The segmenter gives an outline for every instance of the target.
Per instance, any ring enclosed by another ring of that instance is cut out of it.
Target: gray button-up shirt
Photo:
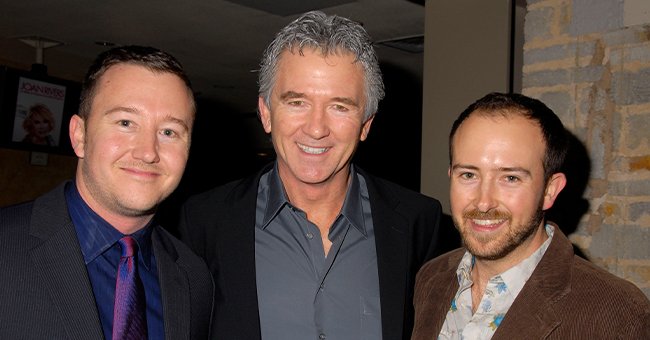
[[[262,176],[259,185],[256,215],[255,243],[257,287],[262,339],[297,340],[319,339],[345,340],[381,339],[381,322],[378,275],[375,241],[370,205],[365,179],[351,167],[351,181],[342,210],[330,229],[328,237],[333,244],[326,258],[318,227],[306,219],[305,213],[289,203],[275,165],[272,170]]]

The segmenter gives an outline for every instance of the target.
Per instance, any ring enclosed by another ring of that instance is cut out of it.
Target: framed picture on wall
[[[69,118],[78,110],[78,100],[81,84],[48,76],[44,74],[19,70],[3,67],[1,71],[0,115],[0,145],[5,147],[53,153],[72,154],[68,134],[68,126]]]

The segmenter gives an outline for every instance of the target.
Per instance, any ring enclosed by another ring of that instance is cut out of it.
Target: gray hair
[[[366,101],[364,116],[364,121],[371,117],[377,110],[379,101],[384,97],[384,86],[377,56],[372,46],[372,40],[362,25],[349,19],[335,15],[328,16],[320,11],[312,11],[304,14],[283,28],[266,49],[261,60],[258,83],[259,87],[259,96],[262,97],[267,107],[270,107],[271,93],[275,84],[275,78],[281,53],[286,50],[292,51],[297,50],[300,55],[305,48],[319,49],[324,56],[339,54],[350,53],[355,56],[355,62],[360,62],[364,71],[364,77]]]

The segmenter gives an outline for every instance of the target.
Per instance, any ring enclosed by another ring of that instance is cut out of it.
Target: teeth
[[[475,220],[471,220],[476,224],[485,226],[486,225],[493,225],[501,223],[504,220],[481,220],[473,219]]]
[[[300,144],[297,145],[304,151],[304,152],[312,154],[321,154],[327,151],[329,149],[327,148],[316,148],[310,147]]]

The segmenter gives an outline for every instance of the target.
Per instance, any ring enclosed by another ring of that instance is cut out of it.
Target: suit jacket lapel
[[[573,250],[570,242],[557,226],[555,226],[555,233],[550,245],[542,259],[507,313],[502,323],[495,334],[494,339],[510,339],[525,334],[529,338],[544,338],[562,322],[554,311],[555,306],[562,303],[562,298],[570,292],[571,271],[573,258]]]
[[[403,330],[400,322],[400,327],[392,327],[396,324],[395,320],[404,320],[404,305],[407,280],[408,256],[407,252],[408,240],[408,227],[405,220],[395,212],[395,208],[399,202],[392,194],[383,192],[371,177],[357,168],[366,180],[370,199],[376,243],[377,260],[380,292],[382,328],[383,337],[387,339],[394,339],[401,338]]]
[[[440,316],[436,319],[430,321],[433,323],[432,328],[436,330],[435,335],[439,334],[446,319],[446,316],[451,307],[451,304],[459,288],[459,285],[456,272],[460,261],[465,252],[464,248],[456,251],[448,259],[448,261],[441,271],[436,273],[428,273],[436,278],[429,285],[431,294],[427,298],[431,301],[436,302],[427,304],[432,310],[426,312],[427,314]]]
[[[36,200],[30,225],[30,232],[31,236],[29,256],[40,274],[54,306],[59,312],[62,325],[68,332],[70,339],[103,339],[103,333],[96,308],[94,296],[74,227],[68,215],[62,184],[54,191]]]
[[[165,334],[165,338],[170,339],[188,339],[190,336],[190,318],[191,314],[190,305],[190,289],[188,279],[185,274],[176,263],[178,256],[173,245],[158,231],[156,226],[152,234],[152,244],[157,265],[159,281],[161,289],[161,296],[163,308],[163,314]]]
[[[234,189],[227,197],[228,206],[226,211],[223,211],[221,224],[234,227],[220,228],[216,237],[218,244],[219,258],[224,260],[219,262],[220,270],[223,278],[228,278],[226,282],[218,282],[221,278],[215,277],[215,284],[224,284],[225,296],[238,296],[237,301],[239,301],[236,312],[244,319],[239,322],[247,322],[251,334],[260,334],[260,329],[256,280],[255,257],[255,223],[256,205],[258,185],[261,175],[267,171],[269,167],[265,167],[258,175],[247,179]]]

